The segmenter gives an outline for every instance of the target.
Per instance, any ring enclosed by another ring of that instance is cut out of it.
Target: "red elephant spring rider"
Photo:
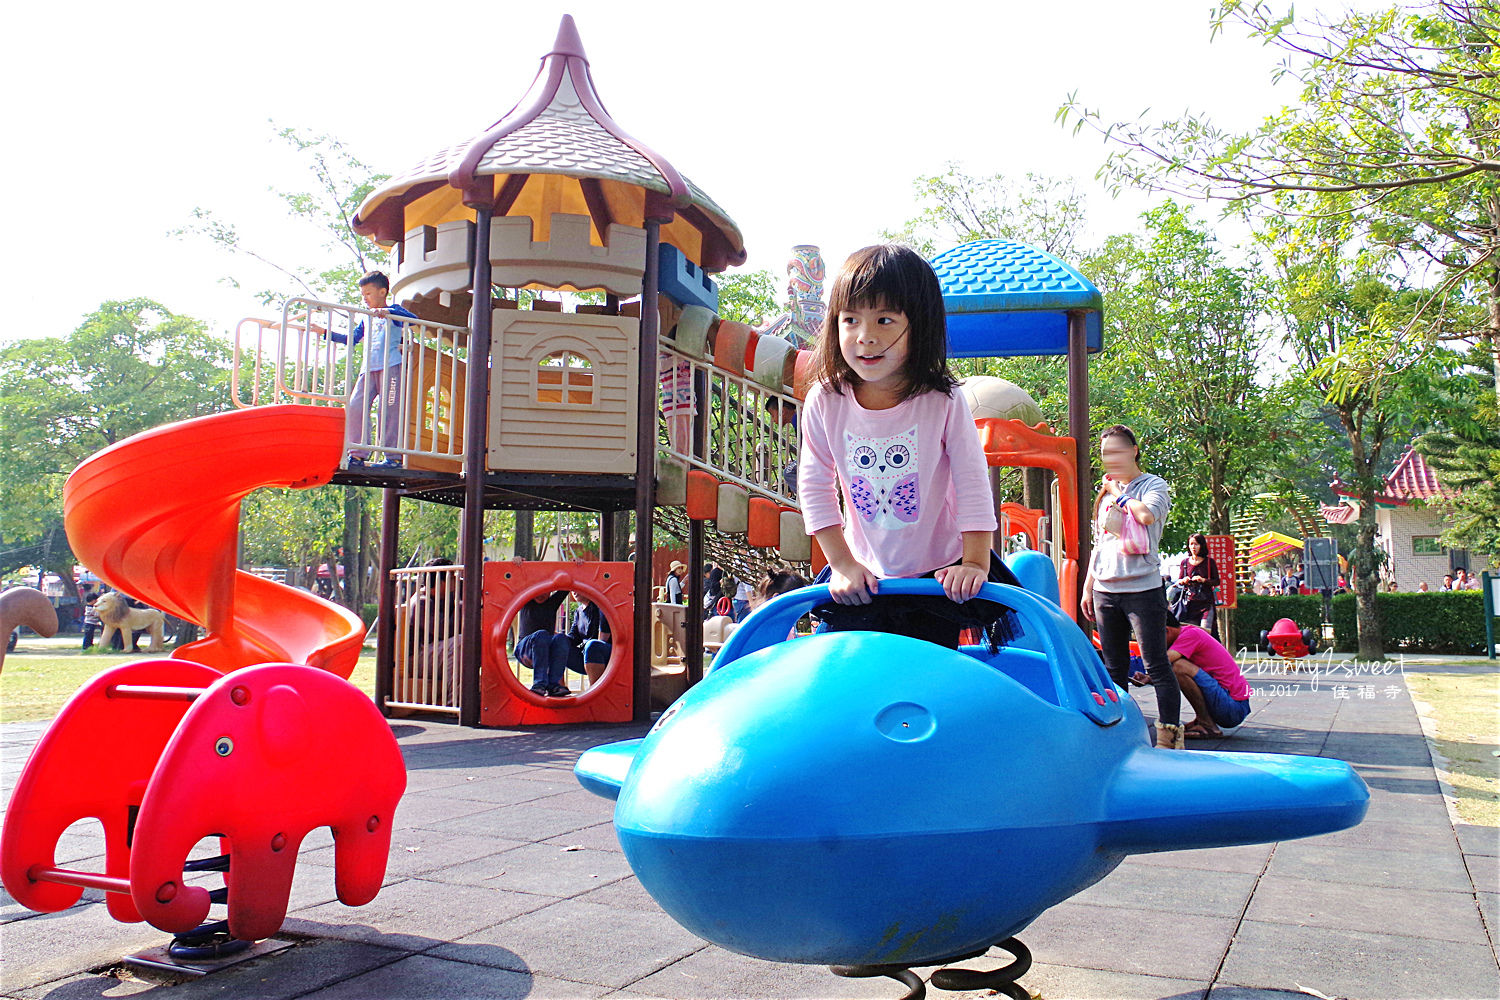
[[[296,856],[306,834],[320,826],[333,828],[336,894],[348,906],[372,901],[385,875],[395,809],[406,785],[404,762],[388,726],[368,697],[339,677],[317,668],[281,664],[250,666],[227,674],[200,664],[175,659],[136,662],[102,672],[73,696],[38,743],[17,783],[0,836],[0,878],[17,903],[48,913],[76,904],[84,888],[104,890],[110,915],[127,922],[144,920],[178,936],[169,952],[178,959],[203,960],[273,935],[285,919]],[[71,824],[89,817],[103,823],[105,872],[60,869],[54,860],[58,839]],[[185,873],[224,871],[225,888],[211,890],[186,883]],[[189,862],[194,845],[206,837],[219,838],[220,857]],[[227,920],[203,924],[212,903],[227,903]]]
[[[1261,644],[1285,659],[1297,659],[1316,653],[1319,647],[1317,633],[1312,628],[1300,629],[1295,622],[1287,618],[1277,620],[1271,629],[1260,632]]]

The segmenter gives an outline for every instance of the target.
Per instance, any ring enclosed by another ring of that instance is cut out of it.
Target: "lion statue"
[[[161,610],[134,608],[130,606],[123,595],[115,590],[98,597],[95,606],[96,611],[104,627],[97,644],[102,648],[108,648],[116,631],[120,632],[125,651],[133,651],[133,634],[137,631],[147,631],[151,637],[147,652],[161,652],[164,648],[165,615]]]

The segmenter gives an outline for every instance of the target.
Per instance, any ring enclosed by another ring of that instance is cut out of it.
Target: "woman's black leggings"
[[[1115,593],[1094,590],[1094,610],[1101,646],[1101,656],[1111,677],[1120,688],[1128,690],[1129,642],[1133,631],[1157,698],[1159,722],[1179,725],[1181,714],[1181,690],[1167,655],[1165,616],[1168,611],[1163,587],[1156,587],[1146,591]]]

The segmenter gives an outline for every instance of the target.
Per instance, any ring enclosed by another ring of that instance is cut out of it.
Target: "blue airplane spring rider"
[[[1027,565],[1013,567],[1028,589],[987,583],[979,595],[1013,611],[1023,634],[1008,646],[948,649],[904,636],[866,632],[827,633],[785,641],[797,618],[830,599],[826,585],[778,596],[751,615],[723,647],[706,677],[669,708],[644,738],[595,748],[582,755],[574,772],[586,789],[617,800],[613,823],[628,862],[652,897],[687,930],[732,951],[773,961],[831,965],[839,975],[891,975],[921,998],[924,984],[910,969],[975,957],[998,943],[1018,959],[995,973],[942,969],[931,981],[943,989],[993,988],[1017,998],[1028,994],[1014,982],[1031,963],[1016,935],[1044,911],[1102,879],[1128,855],[1278,841],[1347,829],[1363,820],[1370,794],[1361,778],[1343,761],[1279,754],[1160,750],[1145,745],[1143,718],[1131,698],[1113,686],[1092,644],[1056,604],[1056,584]],[[883,594],[942,594],[935,580],[882,580]]]

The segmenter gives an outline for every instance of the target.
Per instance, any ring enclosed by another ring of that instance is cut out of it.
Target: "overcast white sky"
[[[1089,191],[1093,235],[1132,228],[1145,199],[1111,200],[1091,179],[1105,152],[1099,138],[1055,125],[1053,113],[1071,90],[1117,119],[1207,109],[1223,126],[1248,127],[1296,95],[1269,82],[1278,55],[1234,32],[1209,44],[1207,1],[1031,3],[953,0],[775,3],[528,2],[302,2],[105,4],[88,2],[20,5],[9,14],[7,55],[1,67],[8,153],[1,168],[11,206],[3,260],[9,321],[1,336],[64,335],[103,300],[144,295],[226,330],[237,317],[259,311],[250,294],[272,280],[202,244],[168,238],[197,205],[212,209],[267,252],[309,262],[309,236],[288,225],[268,186],[306,187],[301,161],[273,137],[268,121],[338,135],[374,168],[393,173],[499,119],[526,90],[564,12],[575,15],[601,96],[616,120],[706,189],[740,223],[753,266],[780,270],[793,243],[819,243],[831,265],[913,214],[912,180],[957,159],[973,173],[1076,175]],[[246,282],[238,293],[217,282],[231,272]]]

